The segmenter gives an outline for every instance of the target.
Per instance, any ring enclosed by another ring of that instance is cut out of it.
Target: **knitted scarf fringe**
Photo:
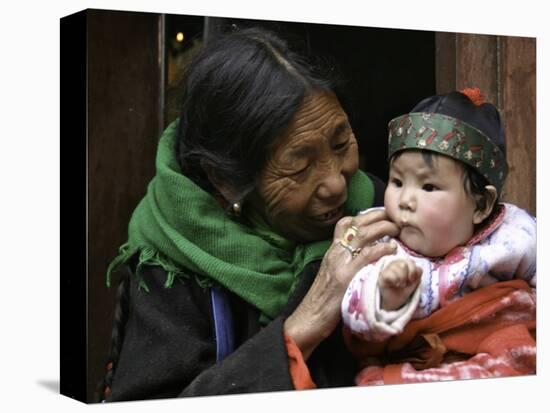
[[[141,274],[141,269],[144,265],[160,267],[167,273],[167,277],[163,287],[167,288],[171,288],[176,280],[182,282],[189,278],[189,274],[184,272],[169,258],[160,253],[154,249],[146,246],[140,247],[132,247],[127,243],[120,246],[118,256],[112,261],[107,270],[106,284],[109,288],[111,284],[112,274],[116,272],[133,256],[139,252],[138,263],[134,274],[138,280],[138,287],[143,289],[147,292],[151,292]],[[210,288],[213,284],[212,279],[194,273],[197,284],[203,289]]]

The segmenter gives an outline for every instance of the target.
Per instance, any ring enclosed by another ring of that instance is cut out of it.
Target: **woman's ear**
[[[485,191],[483,195],[476,196],[476,200],[477,206],[473,216],[473,224],[478,224],[482,222],[488,217],[493,209],[495,203],[497,199],[497,191],[495,187],[490,185],[485,186]],[[483,197],[485,202],[479,202],[481,197]]]
[[[231,204],[240,201],[239,194],[228,185],[220,176],[218,172],[210,163],[201,160],[201,166],[206,174],[209,181],[218,191],[225,199],[225,200]]]

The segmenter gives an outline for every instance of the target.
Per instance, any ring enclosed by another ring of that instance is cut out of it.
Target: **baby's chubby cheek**
[[[388,202],[388,197],[386,197],[385,202],[385,210],[389,220],[397,224],[399,223],[399,217],[397,212],[397,208],[393,206],[392,202]]]
[[[422,221],[418,223],[428,231],[432,233],[440,235],[441,237],[445,237],[447,235],[452,235],[447,232],[452,231],[452,229],[454,220],[452,218],[450,214],[443,213],[439,208],[429,207],[425,207],[421,217]]]

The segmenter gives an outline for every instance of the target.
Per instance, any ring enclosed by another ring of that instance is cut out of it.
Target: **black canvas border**
[[[87,364],[87,205],[88,200],[87,171],[87,11],[85,10],[60,19],[60,226],[60,242],[61,246],[60,267],[60,393],[71,398],[86,402]]]

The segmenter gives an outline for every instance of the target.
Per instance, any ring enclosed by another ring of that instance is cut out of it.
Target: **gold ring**
[[[346,248],[351,247],[351,245],[344,239],[340,239],[339,242],[342,246]]]
[[[352,225],[346,230],[346,231],[342,239],[349,245],[353,239],[357,236],[359,230],[356,226]]]
[[[342,239],[340,240],[339,241],[340,245],[349,251],[352,256],[352,258],[354,258],[360,253],[361,249],[362,248],[356,248],[352,247],[349,243]]]

